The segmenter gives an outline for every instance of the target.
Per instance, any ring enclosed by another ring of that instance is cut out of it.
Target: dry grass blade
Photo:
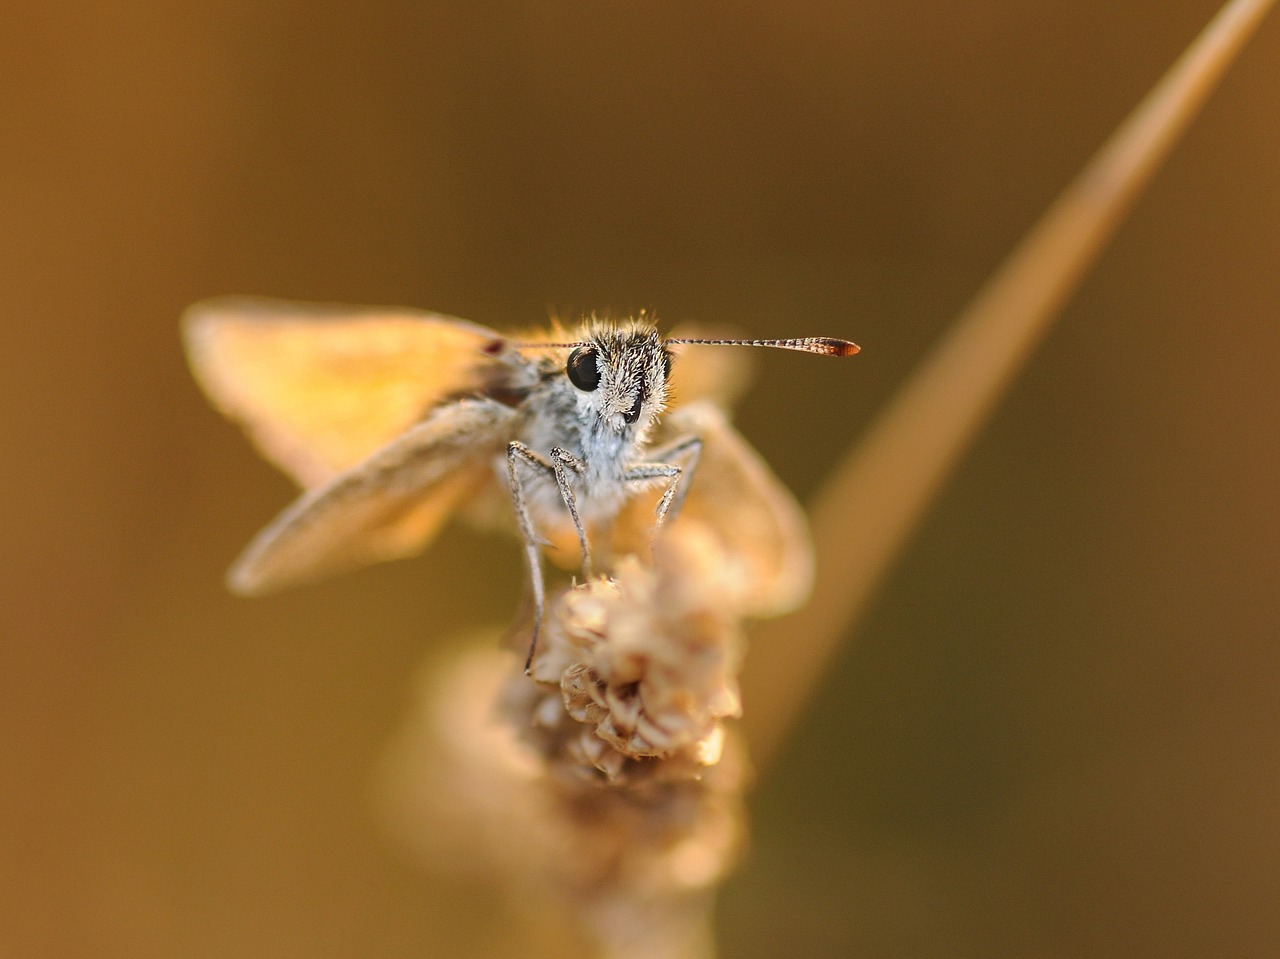
[[[979,294],[861,442],[847,456],[815,501],[812,516],[818,560],[814,600],[798,614],[760,626],[745,675],[748,730],[757,762],[767,763],[837,646],[900,551],[945,478],[1093,260],[1268,9],[1270,0],[1229,1],[1034,227]]]

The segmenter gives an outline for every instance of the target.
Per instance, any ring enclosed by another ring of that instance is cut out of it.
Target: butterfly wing
[[[251,595],[269,592],[375,562],[405,557],[420,551],[450,513],[459,498],[492,479],[492,458],[505,446],[521,415],[518,410],[487,399],[464,399],[445,404],[365,460],[304,493],[251,541],[228,575],[228,583],[235,592]]]
[[[737,564],[740,574],[742,610],[752,616],[774,616],[799,606],[808,596],[813,580],[813,558],[807,523],[799,504],[760,456],[729,422],[725,413],[713,403],[699,402],[678,408],[667,415],[657,444],[696,435],[703,443],[677,523],[692,520],[700,521],[716,540],[727,563]],[[618,522],[615,549],[636,551],[644,549],[653,528],[655,495],[641,495],[628,504]]]
[[[732,410],[749,385],[755,365],[749,349],[718,348],[676,344],[668,348],[676,355],[668,385],[669,405],[672,409],[702,401],[714,401],[721,409]],[[676,337],[700,338],[728,338],[737,334],[738,330],[695,327],[679,327],[671,334]]]
[[[460,319],[406,309],[336,306],[250,297],[224,297],[195,304],[184,313],[183,324],[188,357],[197,381],[222,413],[241,423],[264,455],[306,488],[320,484],[357,465],[411,426],[443,398],[472,389],[485,359],[482,348],[500,337],[498,333]]]

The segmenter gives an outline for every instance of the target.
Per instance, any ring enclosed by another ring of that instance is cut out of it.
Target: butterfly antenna
[[[580,347],[588,345],[585,341],[567,342],[546,342],[538,341],[534,342],[508,341],[503,340],[503,347],[516,350],[551,349],[563,349]]]
[[[804,337],[784,339],[721,339],[677,338],[666,340],[668,344],[765,347],[785,349],[829,356],[851,356],[860,352],[860,347],[851,341],[827,337]]]

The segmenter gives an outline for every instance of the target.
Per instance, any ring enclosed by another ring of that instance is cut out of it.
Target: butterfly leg
[[[592,576],[592,565],[590,551],[585,529],[578,513],[575,494],[571,484],[569,474],[570,470],[582,476],[586,468],[581,459],[563,448],[557,447],[551,450],[552,464],[561,497],[572,519],[580,544],[583,560],[583,578],[589,580]]]
[[[655,460],[684,460],[683,465],[671,462],[657,462],[637,464],[629,468],[624,475],[624,480],[630,483],[645,484],[656,479],[666,479],[667,483],[657,507],[653,536],[655,542],[667,519],[674,519],[683,503],[702,448],[702,438],[692,436],[676,442],[654,453]]]
[[[525,486],[520,475],[519,466],[534,470],[536,475],[557,474],[557,468],[520,442],[509,442],[507,453],[509,486],[517,519],[525,546],[526,557],[529,565],[534,601],[534,618],[533,633],[525,663],[525,673],[529,672],[536,649],[541,627],[545,603],[545,589],[541,563],[540,547],[547,543],[538,536],[534,529],[525,495]]]

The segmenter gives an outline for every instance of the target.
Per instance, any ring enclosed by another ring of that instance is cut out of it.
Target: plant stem
[[[849,452],[815,500],[811,513],[818,558],[814,600],[798,613],[758,626],[744,675],[747,729],[756,763],[763,767],[776,751],[845,636],[858,621],[874,591],[900,553],[938,490],[1104,245],[1269,8],[1271,0],[1230,0],[1052,205],[982,289],[860,442]]]

